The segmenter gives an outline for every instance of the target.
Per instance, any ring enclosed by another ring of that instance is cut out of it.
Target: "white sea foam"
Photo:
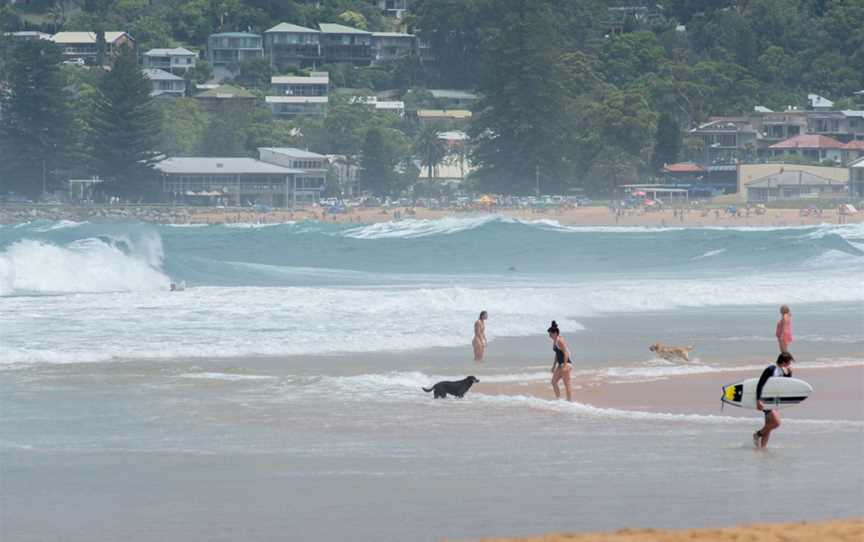
[[[597,407],[583,403],[544,399],[532,396],[518,395],[514,396],[504,395],[487,395],[477,393],[471,398],[488,404],[547,410],[583,417],[634,421],[659,422],[680,422],[706,424],[745,425],[753,425],[753,420],[749,418],[718,415],[681,414],[618,409]],[[802,425],[830,426],[834,428],[845,428],[853,430],[859,430],[864,429],[864,422],[852,420],[831,420],[797,419],[792,418],[784,420],[784,424],[795,426]]]
[[[343,236],[359,239],[406,238],[410,238],[440,235],[446,235],[474,229],[493,222],[515,222],[514,220],[494,215],[484,215],[480,216],[461,218],[447,217],[433,220],[427,219],[409,219],[397,221],[383,222],[350,229],[342,232]]]
[[[145,235],[133,242],[127,238],[104,239],[88,238],[75,241],[64,246],[26,239],[10,245],[0,255],[0,295],[7,295],[18,291],[51,293],[129,291],[151,290],[166,288],[170,280],[159,270],[163,256],[160,237],[153,235]]]
[[[228,223],[221,225],[227,228],[238,229],[258,229],[275,227],[279,226],[296,224],[296,221],[285,221],[287,222],[265,223]]]
[[[724,247],[723,249],[719,249],[708,251],[691,259],[695,260],[699,260],[709,258],[723,253],[727,250]]]
[[[255,355],[313,354],[412,350],[471,344],[471,323],[479,306],[489,311],[493,319],[488,331],[489,339],[502,336],[528,336],[543,332],[548,325],[551,307],[565,332],[582,330],[579,319],[605,313],[669,310],[678,307],[697,307],[864,300],[864,289],[857,278],[848,274],[792,274],[708,280],[640,280],[598,281],[547,288],[455,287],[399,288],[243,288],[197,287],[178,294],[153,294],[153,290],[167,289],[169,278],[145,262],[149,258],[158,260],[158,254],[132,256],[99,242],[83,251],[26,241],[15,244],[0,257],[0,279],[6,289],[49,291],[132,291],[119,297],[81,296],[39,299],[4,298],[0,319],[4,333],[5,361],[49,361],[62,352],[72,359],[109,360],[113,358],[228,357]],[[33,310],[54,316],[51,323],[19,316]],[[332,341],[332,322],[340,322],[340,340]],[[3,274],[11,261],[14,274]]]
[[[54,222],[44,225],[34,227],[31,231],[45,233],[52,231],[75,228],[89,223],[85,221],[83,222],[77,222],[69,220],[59,220],[61,221]]]
[[[216,380],[219,381],[249,381],[272,380],[277,378],[273,376],[263,375],[256,375],[229,373],[211,372],[202,372],[200,373],[186,373],[178,375],[178,378],[191,379]]]

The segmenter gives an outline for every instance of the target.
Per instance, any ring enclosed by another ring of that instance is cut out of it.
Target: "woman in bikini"
[[[571,362],[570,351],[565,340],[561,336],[557,323],[553,320],[547,331],[553,342],[553,349],[555,356],[552,368],[552,378],[551,382],[556,398],[560,400],[560,393],[558,382],[563,379],[567,401],[572,401],[571,376]]]
[[[474,325],[474,337],[472,343],[474,351],[474,361],[482,361],[484,357],[487,344],[487,340],[485,334],[485,322],[488,317],[488,313],[484,310],[480,314]]]
[[[791,318],[791,311],[788,305],[782,305],[780,308],[780,319],[777,323],[776,328],[775,335],[778,341],[778,345],[781,353],[788,352],[789,345],[792,341]]]

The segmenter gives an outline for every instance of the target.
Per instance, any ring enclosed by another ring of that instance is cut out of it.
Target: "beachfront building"
[[[863,157],[849,164],[849,192],[852,199],[856,204],[864,199],[864,157]]]
[[[239,206],[262,204],[277,207],[290,207],[294,199],[293,189],[295,177],[300,171],[251,158],[219,157],[173,157],[157,162],[154,167],[161,177],[162,190],[167,200],[176,203],[207,205],[228,204]]]
[[[314,203],[318,201],[325,190],[327,174],[329,169],[329,159],[325,156],[297,148],[285,147],[274,148],[259,148],[259,159],[263,162],[280,166],[296,171],[292,181],[292,197],[297,199],[291,203]]]
[[[194,96],[199,105],[203,110],[212,115],[218,115],[230,109],[241,108],[246,108],[251,109],[258,99],[255,95],[248,90],[230,85],[221,85],[202,91]]]
[[[846,199],[849,184],[847,180],[839,180],[821,176],[807,171],[782,170],[780,171],[754,180],[748,184],[746,198],[748,202],[768,202],[778,200],[823,199]]]
[[[229,69],[244,61],[263,57],[263,38],[259,34],[239,32],[229,32],[209,35],[208,40],[207,57],[211,66]]]
[[[97,36],[95,32],[59,32],[50,39],[60,47],[65,60],[81,59],[88,64],[95,64],[97,56]],[[107,31],[105,35],[105,58],[107,63],[119,53],[121,47],[125,46],[135,48],[135,41],[128,33],[121,31]]]
[[[183,73],[196,66],[197,53],[180,47],[176,48],[157,48],[149,50],[143,54],[143,66],[146,68],[163,70],[175,73]]]
[[[311,72],[309,76],[272,76],[271,83],[273,94],[264,97],[274,116],[285,117],[293,117],[305,115],[326,116],[329,100],[329,74],[325,72]]]
[[[164,70],[158,69],[146,68],[142,70],[145,76],[151,81],[152,87],[150,95],[156,97],[181,97],[185,96],[186,90],[186,82],[183,78]]]
[[[466,124],[470,121],[472,115],[472,111],[461,109],[444,110],[422,109],[418,109],[417,114],[418,120],[421,124],[436,123],[457,124],[455,125]]]
[[[345,155],[328,154],[329,169],[331,184],[329,187],[331,192],[338,194],[342,197],[352,197],[360,195],[359,184],[359,179],[361,168],[357,165]]]
[[[849,181],[849,168],[777,163],[763,163],[761,164],[742,164],[737,166],[737,192],[743,202],[748,197],[749,193],[748,187],[754,182],[771,178],[781,178],[780,175],[786,174],[785,180],[797,179],[797,174],[802,173],[802,179],[818,178],[829,179],[832,187],[840,184],[847,185]],[[772,185],[775,189],[777,185]]]
[[[744,117],[722,117],[712,119],[696,128],[690,130],[691,136],[701,140],[703,151],[701,160],[704,165],[732,164],[755,160],[757,152],[757,132],[748,118]]]
[[[319,27],[321,31],[321,43],[325,63],[348,63],[361,66],[368,66],[372,60],[372,33],[339,24],[319,23]]]
[[[797,136],[772,145],[769,148],[773,156],[799,156],[816,162],[831,161],[841,164],[843,157],[843,144],[829,136],[806,134]]]
[[[321,31],[288,23],[281,23],[264,32],[264,47],[272,67],[282,71],[290,67],[310,67],[315,68],[323,62],[323,54],[321,44]]]
[[[405,58],[413,54],[417,51],[417,39],[413,34],[389,32],[377,32],[372,34],[373,58],[373,64],[385,64],[395,62]]]

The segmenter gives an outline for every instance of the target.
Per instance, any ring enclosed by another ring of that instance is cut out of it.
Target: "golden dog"
[[[686,347],[665,346],[658,342],[649,347],[649,351],[656,353],[660,357],[668,361],[672,361],[677,358],[689,362],[689,353],[694,347],[693,345]]]

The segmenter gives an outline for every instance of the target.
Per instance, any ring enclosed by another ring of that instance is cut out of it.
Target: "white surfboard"
[[[762,399],[765,409],[780,409],[803,402],[813,390],[811,385],[800,379],[785,377],[772,377],[767,380],[762,391]],[[756,409],[756,389],[760,378],[751,378],[723,387],[722,402],[739,407],[751,409]]]

